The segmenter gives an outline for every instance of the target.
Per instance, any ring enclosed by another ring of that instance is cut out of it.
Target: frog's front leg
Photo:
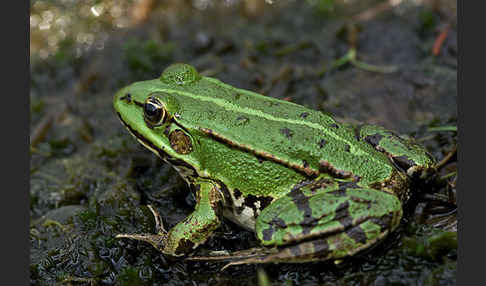
[[[402,209],[400,200],[392,194],[378,190],[366,188],[352,188],[334,185],[322,186],[316,189],[315,184],[302,188],[296,188],[286,195],[278,199],[262,211],[256,222],[256,235],[263,245],[277,247],[277,252],[232,262],[228,265],[252,263],[305,262],[321,260],[339,260],[353,255],[360,251],[368,248],[375,244],[398,226],[402,215]]]
[[[194,185],[196,192],[196,206],[194,211],[186,218],[173,227],[168,233],[163,229],[159,215],[153,208],[150,208],[155,217],[157,234],[119,234],[115,238],[127,238],[144,241],[149,243],[164,254],[172,256],[181,256],[188,253],[207,240],[216,228],[219,227],[221,220],[222,196],[216,183],[204,180],[197,180]]]

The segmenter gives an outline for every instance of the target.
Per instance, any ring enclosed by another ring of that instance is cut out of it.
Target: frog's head
[[[177,95],[180,90],[200,78],[199,74],[192,66],[181,64],[175,64],[164,70],[160,79],[138,82],[132,84],[118,91],[114,98],[114,107],[121,121],[137,141],[160,157],[172,164],[181,173],[189,168],[192,170],[199,165],[196,154],[196,141],[190,131],[177,120],[180,116],[181,107]]]

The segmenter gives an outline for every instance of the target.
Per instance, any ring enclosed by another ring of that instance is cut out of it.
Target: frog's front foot
[[[148,206],[155,218],[157,234],[121,234],[116,236],[116,238],[128,238],[148,242],[161,252],[166,255],[178,257],[186,255],[193,251],[199,245],[205,242],[220,224],[220,218],[222,199],[218,185],[211,181],[205,180],[196,181],[194,187],[198,189],[195,209],[191,214],[168,231],[164,229],[161,218],[156,210],[152,206]]]
[[[117,238],[127,238],[147,242],[163,253],[164,247],[166,245],[167,235],[167,231],[164,229],[162,221],[160,216],[153,206],[147,204],[147,206],[153,215],[155,220],[156,234],[119,234],[114,237]]]

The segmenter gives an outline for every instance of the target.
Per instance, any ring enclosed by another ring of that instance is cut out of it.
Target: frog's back
[[[249,151],[307,173],[316,175],[323,172],[327,172],[334,176],[341,177],[354,177],[365,183],[379,182],[389,177],[393,168],[386,157],[364,141],[358,139],[350,128],[339,124],[329,115],[293,103],[280,100],[229,86],[216,79],[204,77],[189,85],[173,86],[162,91],[175,95],[179,104],[178,121],[189,127],[197,129],[226,143]],[[186,123],[185,118],[191,118]]]

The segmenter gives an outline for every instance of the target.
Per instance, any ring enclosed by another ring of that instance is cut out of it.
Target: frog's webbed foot
[[[167,232],[164,228],[160,214],[156,211],[154,207],[150,205],[146,205],[152,213],[155,220],[156,234],[119,234],[114,237],[117,238],[127,238],[142,241],[148,242],[158,250],[160,251],[164,248],[165,242],[167,239]]]

